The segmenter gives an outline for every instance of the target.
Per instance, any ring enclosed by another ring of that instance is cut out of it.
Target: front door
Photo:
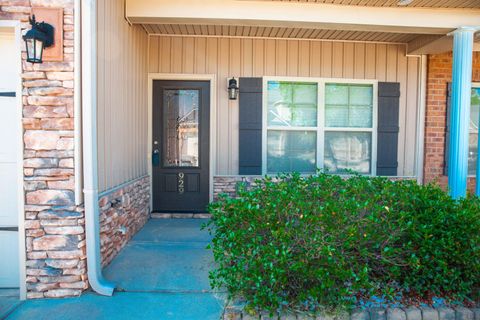
[[[176,81],[154,80],[153,85],[153,137],[152,141],[153,207],[153,212],[164,212],[197,213],[206,212],[209,201],[209,136],[210,126],[209,122],[210,108],[210,83],[206,81]]]
[[[20,112],[15,91],[19,80],[19,74],[16,63],[18,54],[13,31],[3,31],[0,27],[0,47],[2,51],[2,57],[0,61],[0,191],[0,288],[14,288],[19,286],[19,266],[18,221],[19,214],[18,201],[18,193],[19,187],[18,177],[19,173],[18,168],[21,149]]]

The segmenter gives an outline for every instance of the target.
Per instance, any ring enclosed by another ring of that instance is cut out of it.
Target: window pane
[[[268,94],[268,103],[269,105],[277,103],[281,103],[289,105],[289,104],[293,103],[292,93],[293,89],[292,85],[289,83],[274,81],[269,81],[267,86]]]
[[[348,127],[372,128],[372,106],[350,106],[349,119],[349,123]]]
[[[370,128],[372,127],[373,110],[373,89],[372,85],[338,84],[326,84],[326,92],[325,101],[326,105],[325,110],[325,123],[326,127],[347,127]]]
[[[199,124],[198,120],[199,114],[199,90],[186,90],[168,89],[164,90],[163,117],[164,128],[163,143],[164,156],[163,157],[163,163],[165,167],[195,167],[199,165],[198,150],[198,144]]]
[[[326,116],[325,121],[327,127],[348,127],[349,114],[348,105],[326,105],[325,108],[326,108],[325,115]]]
[[[371,148],[372,134],[368,132],[325,132],[324,161],[325,169],[332,173],[341,173],[348,169],[352,170],[359,173],[367,174],[371,173]]]
[[[306,104],[315,105],[316,107],[318,97],[317,92],[317,84],[301,83],[302,84],[296,83],[298,84],[292,84],[293,88],[293,103],[296,104]]]
[[[359,105],[370,106],[372,105],[373,97],[373,89],[371,85],[352,85],[351,84],[349,93],[350,91],[349,101],[351,105]]]
[[[279,131],[269,130],[267,134],[267,171],[270,173],[288,172],[313,173],[316,169],[316,132],[310,131]]]
[[[290,127],[301,126],[317,126],[317,84],[288,82],[269,81],[267,89],[268,91],[268,110],[267,121],[269,126],[286,126]]]
[[[325,90],[326,88],[325,93],[326,97],[325,98],[326,104],[347,105],[348,105],[349,101],[348,96],[348,85],[340,84],[327,84]]]
[[[469,143],[468,168],[468,175],[476,175],[476,165],[478,154],[478,134],[480,111],[480,88],[472,88],[471,108],[470,121],[470,125],[469,132],[470,130]]]

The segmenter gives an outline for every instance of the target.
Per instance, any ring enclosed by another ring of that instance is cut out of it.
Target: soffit
[[[403,43],[409,42],[419,36],[418,34],[381,32],[359,31],[307,28],[290,28],[250,26],[219,25],[181,24],[143,24],[143,26],[148,33],[154,35],[204,36],[250,37],[257,38],[276,38],[293,39],[328,40],[363,41],[376,42]]]
[[[264,1],[270,1],[293,2],[306,2],[324,4],[332,4],[340,5],[361,6],[386,7],[400,7],[398,4],[399,0],[261,0]],[[413,0],[413,2],[403,7],[412,7],[435,8],[480,8],[480,0]]]

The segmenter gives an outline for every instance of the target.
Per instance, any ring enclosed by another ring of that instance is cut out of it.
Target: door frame
[[[148,133],[147,137],[148,141],[147,152],[147,162],[148,174],[150,177],[150,211],[153,207],[153,187],[152,164],[153,123],[153,81],[158,80],[187,81],[210,81],[210,120],[209,163],[209,202],[213,201],[213,182],[214,170],[216,166],[216,112],[217,108],[216,93],[216,74],[188,74],[166,73],[148,73]]]
[[[16,52],[16,61],[14,62],[18,71],[18,76],[16,80],[16,97],[17,113],[16,117],[17,123],[17,133],[19,136],[18,143],[20,147],[17,156],[17,185],[18,223],[18,240],[19,246],[18,250],[19,256],[19,282],[20,300],[26,300],[26,261],[25,238],[25,218],[24,214],[25,210],[23,181],[24,177],[23,172],[23,154],[24,150],[23,137],[23,127],[22,123],[23,115],[22,111],[23,107],[22,102],[22,82],[21,78],[22,70],[22,61],[21,54],[22,42],[21,25],[20,21],[14,20],[0,20],[0,28],[10,29],[14,33]]]

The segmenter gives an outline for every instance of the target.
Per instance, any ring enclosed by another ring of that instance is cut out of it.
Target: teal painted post
[[[469,132],[472,71],[473,37],[476,28],[462,27],[453,32],[453,56],[452,79],[452,90],[450,124],[451,125],[449,146],[450,146],[448,177],[448,181],[451,197],[457,199],[466,196],[467,189]]]

